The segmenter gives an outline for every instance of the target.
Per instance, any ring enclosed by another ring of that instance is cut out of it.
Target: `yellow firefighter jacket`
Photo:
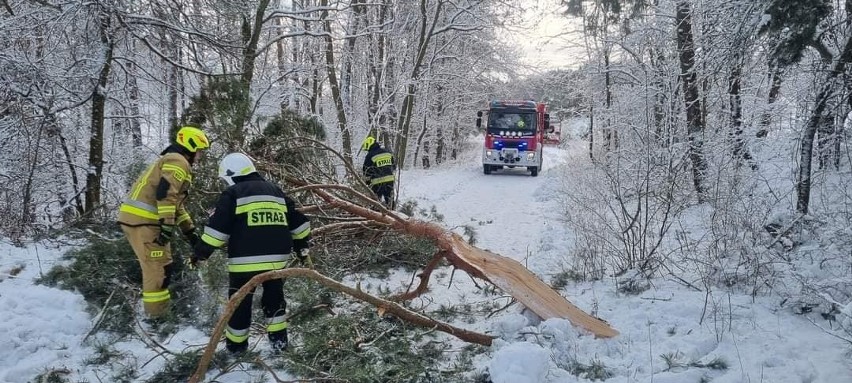
[[[184,205],[192,179],[190,163],[180,152],[180,148],[173,145],[166,149],[158,160],[149,166],[134,183],[119,210],[118,223],[129,226],[156,225],[178,225],[182,232],[186,232],[194,227],[192,220]]]

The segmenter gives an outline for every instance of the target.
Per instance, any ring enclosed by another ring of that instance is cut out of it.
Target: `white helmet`
[[[240,153],[231,153],[227,155],[220,161],[218,175],[230,186],[235,184],[232,178],[235,177],[247,175],[257,171],[250,158],[244,154]]]

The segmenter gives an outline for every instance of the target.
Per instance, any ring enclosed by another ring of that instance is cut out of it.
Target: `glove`
[[[160,223],[160,231],[157,237],[154,241],[157,245],[164,246],[171,241],[174,231],[174,225],[167,225]]]
[[[309,268],[313,268],[313,263],[309,253],[308,249],[301,249],[295,251],[295,255],[300,264],[304,266],[308,266]]]
[[[184,258],[183,263],[185,267],[189,270],[193,270],[197,267],[198,259],[194,254],[190,254],[188,257]]]
[[[198,242],[199,242],[200,238],[196,231],[196,228],[193,227],[185,232],[183,234],[186,240],[190,245],[193,249],[194,249]]]

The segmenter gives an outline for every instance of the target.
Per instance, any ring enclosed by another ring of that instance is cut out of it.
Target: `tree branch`
[[[195,372],[189,379],[189,383],[198,383],[203,379],[210,364],[216,348],[226,325],[236,309],[248,293],[258,285],[268,280],[293,277],[302,277],[314,280],[324,286],[347,294],[355,298],[371,304],[380,310],[390,313],[405,321],[420,327],[438,330],[452,335],[466,342],[490,346],[492,341],[492,337],[452,326],[432,319],[409,310],[396,303],[373,296],[361,290],[350,287],[327,277],[313,270],[301,268],[295,268],[267,272],[257,275],[239,289],[230,299],[222,315],[216,325]]]

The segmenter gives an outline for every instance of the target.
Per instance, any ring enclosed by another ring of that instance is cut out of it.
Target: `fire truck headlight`
[[[535,152],[529,152],[531,153],[527,153],[527,159],[530,160],[534,160],[535,158]]]
[[[493,154],[494,153],[490,150],[487,150],[486,153],[486,157],[491,158]]]

